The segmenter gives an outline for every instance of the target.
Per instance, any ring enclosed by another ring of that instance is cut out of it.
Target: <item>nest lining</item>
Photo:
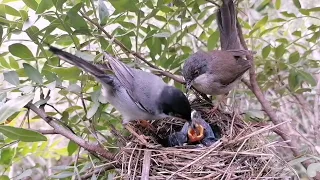
[[[175,119],[152,121],[152,128],[141,127],[138,123],[132,124],[139,133],[150,136],[150,147],[143,147],[129,139],[126,146],[120,151],[116,157],[118,161],[122,164],[120,175],[123,179],[142,179],[148,177],[148,179],[255,179],[257,178],[262,179],[273,178],[287,175],[289,172],[284,169],[284,164],[274,155],[272,146],[267,146],[268,142],[265,137],[260,134],[256,134],[257,131],[263,129],[263,126],[258,126],[249,125],[240,117],[217,110],[214,114],[208,114],[202,111],[202,116],[211,126],[218,126],[222,137],[215,143],[209,147],[201,147],[192,145],[179,147],[164,147],[160,145],[158,141],[159,137],[163,138],[176,131],[180,131],[184,123],[182,120]],[[207,110],[212,107],[203,107],[199,110]]]

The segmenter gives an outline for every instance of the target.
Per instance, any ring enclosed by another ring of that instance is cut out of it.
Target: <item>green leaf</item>
[[[19,16],[20,18],[20,14],[19,11],[18,11],[10,6],[6,5],[5,6],[5,10],[7,14],[14,16]]]
[[[0,175],[0,180],[10,180],[10,178],[8,176],[4,175]]]
[[[311,89],[309,88],[300,88],[294,91],[294,92],[298,94],[301,94],[305,92],[311,92]]]
[[[289,72],[288,83],[289,81],[289,86],[291,90],[294,90],[298,87],[299,83],[298,74],[295,72],[297,71],[291,70]]]
[[[254,29],[257,28],[259,28],[265,25],[268,20],[268,16],[263,17],[261,20],[260,20],[254,25]]]
[[[299,9],[299,12],[304,15],[309,16],[310,15],[310,11],[309,11],[306,9]]]
[[[12,68],[11,67],[6,60],[6,59],[0,56],[0,64],[1,66],[6,68],[8,69]]]
[[[279,46],[275,48],[275,58],[278,59],[282,57],[285,52],[285,48],[283,44],[279,45]]]
[[[3,31],[3,27],[1,25],[0,27],[0,42],[2,42]],[[1,44],[0,43],[0,45],[1,45]]]
[[[281,0],[276,0],[275,5],[275,7],[278,11],[280,9],[281,5]]]
[[[317,174],[317,172],[320,172],[320,163],[314,163],[310,164],[307,168],[307,172],[308,176],[313,177],[315,177]]]
[[[67,151],[68,149],[68,155],[71,156],[78,148],[79,147],[74,141],[70,140],[68,144]]]
[[[55,67],[57,68],[52,68],[52,72],[56,73],[58,77],[64,80],[72,80],[79,79],[79,77],[81,70],[79,68],[75,67],[66,68],[64,67]]]
[[[109,12],[107,7],[104,3],[104,0],[98,0],[98,7],[99,17],[100,23],[103,27],[105,25],[109,16]]]
[[[9,46],[9,52],[13,55],[25,60],[33,60],[34,58],[33,54],[32,53],[28,48],[28,47],[24,45],[19,43],[16,43]]]
[[[33,99],[34,95],[35,94],[28,94],[30,95],[26,95],[16,98],[17,99],[12,99],[6,102],[4,105],[0,106],[0,123],[2,123],[8,119],[6,118],[8,118],[16,112],[20,111],[27,103]]]
[[[49,9],[53,6],[52,1],[53,0],[41,0],[41,1],[37,8],[36,13],[36,14],[40,14],[44,12],[44,11]]]
[[[156,54],[157,55],[160,55],[161,51],[161,42],[159,38],[153,37],[151,38],[149,38],[146,42],[148,47],[150,51],[150,56],[153,58],[151,59],[155,59]]]
[[[299,52],[293,52],[295,53],[291,53],[289,57],[289,63],[293,64],[294,63],[298,62],[300,58],[300,56]]]
[[[20,68],[19,65],[15,59],[11,56],[9,56],[10,66],[11,68],[15,69],[19,69]]]
[[[47,138],[43,135],[35,131],[25,129],[21,128],[18,128],[10,126],[6,126],[0,125],[0,132],[4,135],[13,140],[19,140],[25,142],[32,142],[43,141],[47,141]]]
[[[36,69],[30,65],[26,63],[23,63],[24,70],[27,76],[33,81],[39,84],[43,84],[43,78],[42,76],[37,69]]]
[[[197,28],[197,24],[196,23],[187,27],[187,32],[190,33],[192,32]]]
[[[316,12],[320,11],[320,7],[314,7],[316,8],[311,8],[307,10],[310,12]]]
[[[261,2],[256,9],[256,11],[260,12],[261,11],[267,7],[271,2],[271,0],[265,0]]]
[[[98,109],[100,104],[99,102],[93,102],[91,105],[91,106],[88,110],[86,117],[87,118],[89,119],[94,116]]]
[[[301,70],[298,71],[299,75],[301,75],[302,78],[312,86],[316,86],[317,83],[313,76],[309,73]]]
[[[218,30],[214,32],[213,32],[208,39],[207,43],[207,47],[209,51],[214,49],[217,45],[218,39],[219,41],[220,34]]]
[[[299,0],[293,0],[294,5],[299,9],[301,8],[301,5]]]
[[[23,21],[26,21],[28,18],[28,12],[24,10],[19,10],[20,15]]]
[[[79,3],[73,7],[68,11],[67,15],[70,20],[69,21],[70,25],[77,30],[87,30],[88,28],[88,26],[86,22],[78,13],[78,12],[82,6],[83,4],[81,3]]]
[[[280,13],[286,17],[291,17],[295,18],[297,16],[295,14],[286,12],[286,11]]]
[[[17,73],[15,72],[17,71],[8,71],[10,72],[5,72],[4,75],[4,79],[11,84],[17,86],[20,84],[19,79],[19,77]]]
[[[124,12],[128,11],[135,12],[139,10],[139,8],[137,6],[138,2],[135,0],[109,0],[109,1],[116,10],[116,11],[120,12]]]
[[[30,8],[36,11],[37,7],[38,7],[38,3],[34,0],[23,0],[24,3]]]
[[[301,31],[295,31],[291,34],[295,36],[301,37]]]
[[[271,46],[269,45],[265,46],[262,50],[262,57],[266,59],[268,56],[271,50]]]
[[[1,162],[0,164],[11,165],[12,163],[13,158],[15,154],[13,150],[9,148],[3,148],[5,149],[1,149],[0,154],[1,154],[0,157],[0,162]]]
[[[62,8],[63,4],[68,0],[52,0],[52,2],[58,11],[62,11]]]
[[[211,14],[203,23],[204,26],[206,27],[210,26],[216,17],[216,15],[215,14]]]

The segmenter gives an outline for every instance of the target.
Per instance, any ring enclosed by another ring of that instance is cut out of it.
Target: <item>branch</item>
[[[276,125],[283,123],[282,122],[277,116],[275,111],[274,111],[270,102],[266,100],[266,99],[257,81],[257,76],[255,72],[255,67],[254,60],[253,56],[249,54],[245,57],[251,62],[251,67],[249,71],[250,80],[251,88],[252,92],[254,93],[258,100],[261,104],[264,110],[269,117],[275,126]],[[298,150],[299,145],[294,137],[290,136],[286,134],[287,129],[284,125],[280,125],[275,132],[285,141],[286,141],[287,145],[291,147],[290,149],[295,157],[299,157],[301,155],[299,151]],[[245,50],[249,50],[245,42],[243,35],[241,26],[237,20],[237,28],[240,41],[242,45]],[[306,168],[312,163],[309,161],[305,161],[301,164]],[[314,179],[320,179],[320,173],[317,173],[317,175]]]
[[[34,131],[35,131],[44,135],[57,134],[58,134],[57,131],[56,133],[54,129],[50,130],[42,130],[30,129]]]
[[[115,169],[115,166],[111,164],[110,165],[104,166],[93,170],[93,171],[81,176],[81,178],[82,180],[91,178],[94,174],[99,174],[106,171],[113,169]]]
[[[121,48],[124,52],[129,53],[131,54],[145,63],[152,68],[156,69],[157,70],[163,75],[172,79],[180,83],[184,84],[186,82],[181,78],[180,78],[169,72],[161,70],[160,68],[154,65],[148,61],[138,53],[129,49],[123,44],[118,40],[116,39],[111,35],[98,23],[94,21],[88,16],[84,13],[80,11],[81,15],[100,30],[111,40]]]
[[[91,152],[92,152],[96,153],[109,160],[113,160],[114,159],[114,155],[111,153],[105,150],[104,148],[97,144],[90,143],[72,133],[71,131],[62,126],[56,121],[51,117],[47,115],[44,111],[37,107],[33,104],[32,103],[28,103],[25,107],[32,110],[35,113],[45,121],[52,127],[54,128],[54,132],[55,132],[62,135],[78,144],[81,147]]]

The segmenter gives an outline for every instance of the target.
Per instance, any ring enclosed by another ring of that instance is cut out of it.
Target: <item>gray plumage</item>
[[[181,146],[182,146],[186,143],[188,142],[188,130],[190,126],[191,125],[187,122],[186,122],[180,131],[169,135],[168,138],[168,147]]]
[[[129,67],[115,58],[107,54],[105,54],[109,62],[111,68],[115,75],[107,74],[100,68],[76,56],[54,47],[50,46],[49,50],[64,60],[80,68],[96,77],[96,79],[103,85],[102,95],[106,101],[113,105],[122,115],[123,120],[123,124],[127,124],[129,121],[136,120],[141,120],[162,119],[167,117],[178,116],[190,121],[191,117],[191,109],[187,98],[182,92],[174,87],[168,85],[159,77],[151,73]]]

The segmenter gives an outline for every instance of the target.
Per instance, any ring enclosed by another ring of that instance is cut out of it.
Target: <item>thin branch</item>
[[[51,117],[47,115],[44,111],[37,107],[33,104],[32,103],[28,103],[25,107],[32,110],[35,113],[39,116],[45,121],[52,127],[53,127],[55,132],[62,135],[78,144],[81,148],[82,147],[90,152],[92,152],[96,153],[109,160],[113,160],[114,159],[114,155],[110,152],[106,150],[102,147],[97,144],[90,143],[72,133],[71,131],[62,126],[56,121]]]
[[[249,54],[245,57],[251,62],[251,67],[249,71],[250,81],[250,82],[253,94],[254,93],[258,100],[261,104],[264,110],[269,117],[275,126],[276,125],[283,123],[282,122],[277,116],[275,111],[274,111],[270,102],[266,100],[266,99],[257,81],[257,76],[255,72],[255,67],[254,60],[253,56]],[[286,134],[287,128],[283,125],[282,125],[278,127],[278,128],[275,132],[285,141],[286,141],[288,146],[291,147],[290,149],[295,157],[299,157],[301,155],[299,151],[298,150],[299,145],[296,140],[296,139]],[[237,28],[240,41],[245,50],[249,50],[244,39],[241,26],[237,20]],[[312,163],[308,161],[305,161],[301,164],[306,168]],[[317,176],[314,178],[320,180],[320,173],[317,173]]]
[[[44,135],[57,134],[58,134],[57,131],[56,133],[54,129],[50,130],[44,130],[30,129],[31,130],[35,131]]]
[[[115,169],[115,166],[111,164],[109,165],[108,165],[94,169],[93,171],[81,176],[81,178],[82,180],[91,178],[94,174],[99,174],[104,172],[108,170]]]
[[[145,63],[152,68],[153,68],[157,70],[163,75],[172,79],[180,83],[184,84],[186,82],[181,78],[180,78],[169,72],[161,70],[160,68],[154,65],[148,61],[138,53],[130,50],[118,40],[116,39],[111,35],[98,23],[94,21],[84,13],[82,12],[80,12],[82,16],[86,19],[91,23],[93,24],[100,30],[111,40],[121,48],[124,52],[129,53],[131,54]]]

